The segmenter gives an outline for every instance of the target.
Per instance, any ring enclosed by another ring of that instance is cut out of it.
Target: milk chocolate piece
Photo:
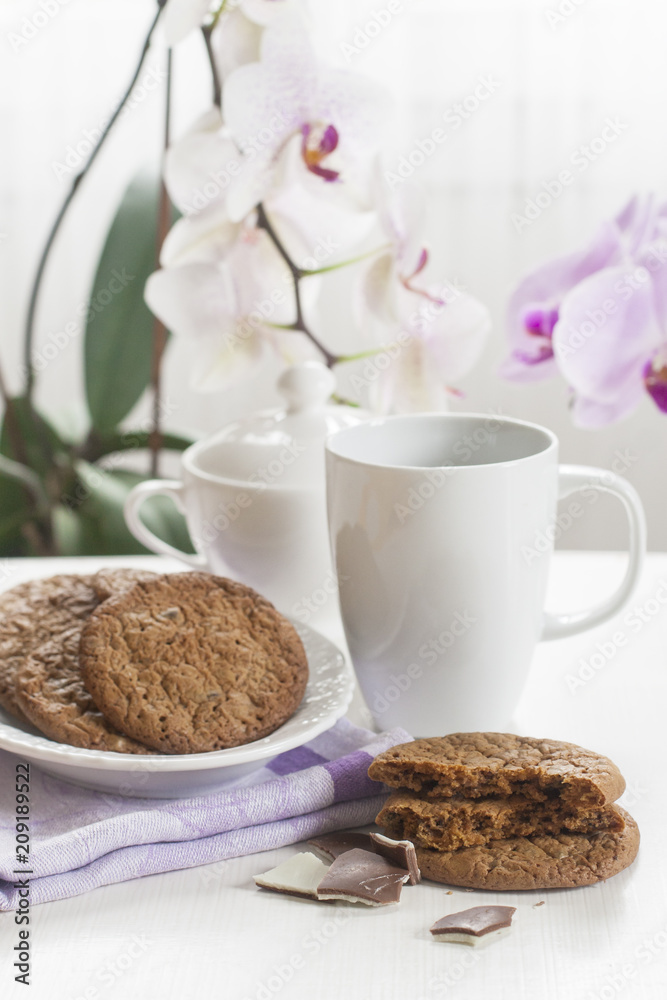
[[[399,902],[402,885],[410,878],[408,871],[394,866],[386,859],[377,854],[360,849],[354,849],[336,857],[317,887],[317,896],[321,899],[341,899],[376,906]]]
[[[372,850],[376,853],[409,872],[408,884],[413,885],[417,884],[422,880],[414,845],[410,840],[394,840],[381,834],[371,833]]]
[[[374,851],[369,834],[350,831],[337,831],[310,839],[307,843],[316,855],[326,861],[330,862],[336,859],[339,855],[356,848],[368,851]]]
[[[513,915],[516,911],[515,907],[495,905],[473,907],[441,918],[429,929],[436,940],[460,943],[477,946],[487,943],[509,933]]]
[[[329,868],[320,858],[309,852],[303,852],[293,856],[273,869],[260,875],[253,876],[255,883],[260,887],[285,894],[310,899],[318,899],[317,888],[320,881]]]

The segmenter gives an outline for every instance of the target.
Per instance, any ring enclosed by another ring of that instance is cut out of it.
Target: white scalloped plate
[[[304,644],[309,666],[309,679],[303,701],[290,719],[266,738],[241,746],[202,754],[178,755],[131,755],[77,748],[50,740],[31,727],[24,726],[0,708],[0,748],[36,765],[48,774],[76,784],[111,793],[151,798],[180,798],[214,791],[264,765],[279,754],[302,745],[328,729],[347,711],[353,695],[354,681],[352,672],[340,650],[326,638],[306,625],[293,622]]]

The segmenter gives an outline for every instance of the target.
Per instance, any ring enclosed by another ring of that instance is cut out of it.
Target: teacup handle
[[[593,467],[564,465],[559,467],[559,500],[573,493],[587,489],[610,493],[619,498],[624,505],[630,526],[629,556],[625,575],[617,590],[607,599],[587,610],[559,615],[545,612],[541,640],[549,640],[574,635],[602,623],[617,613],[629,600],[642,570],[646,545],[646,525],[644,512],[640,498],[633,486],[625,479],[609,471]]]
[[[124,506],[124,514],[127,525],[133,536],[153,552],[174,557],[197,569],[206,570],[208,566],[206,558],[201,555],[188,554],[162,540],[147,527],[140,516],[140,508],[148,497],[162,495],[171,498],[179,511],[185,515],[185,507],[182,498],[184,487],[179,481],[161,480],[149,480],[136,485],[127,496]]]

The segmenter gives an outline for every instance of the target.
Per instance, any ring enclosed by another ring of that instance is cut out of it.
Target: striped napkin
[[[0,750],[0,910],[16,909],[25,890],[20,881],[29,882],[30,905],[76,896],[97,887],[152,874],[197,866],[292,844],[322,833],[371,823],[387,797],[385,788],[367,777],[368,766],[376,754],[413,738],[399,728],[377,735],[340,719],[333,728],[303,746],[282,754],[224,791],[177,800],[127,798],[81,788],[46,775],[31,765],[30,800],[30,853],[27,865],[17,863],[16,820],[14,794],[17,757]]]

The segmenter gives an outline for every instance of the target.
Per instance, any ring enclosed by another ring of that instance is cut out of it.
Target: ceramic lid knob
[[[323,409],[327,404],[336,387],[336,380],[333,372],[323,364],[317,361],[308,361],[301,364],[291,366],[283,372],[276,386],[287,402],[287,412],[292,413]]]

